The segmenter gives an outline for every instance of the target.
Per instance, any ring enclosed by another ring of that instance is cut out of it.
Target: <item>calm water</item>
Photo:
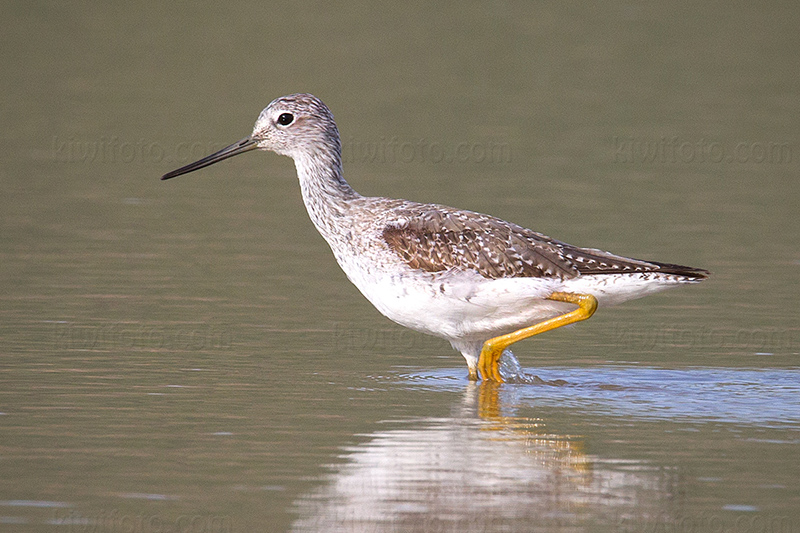
[[[284,6],[194,4],[191,8],[45,4],[2,7],[2,99],[0,277],[0,526],[3,531],[689,531],[800,532],[800,221],[800,68],[799,8],[790,4],[663,6],[609,2],[593,7],[507,3],[461,5],[448,14],[423,4],[377,9],[368,4]],[[711,269],[712,280],[599,312],[591,321],[514,346],[525,371],[551,384],[471,384],[461,357],[446,342],[409,332],[381,317],[345,279],[304,213],[291,161],[272,154],[251,154],[163,184],[158,176],[247,135],[259,111],[274,97],[296,91],[314,92],[334,110],[344,139],[346,176],[360,192],[443,203],[494,214],[576,244]]]

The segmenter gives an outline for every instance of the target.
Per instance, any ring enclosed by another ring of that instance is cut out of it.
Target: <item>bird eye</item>
[[[281,114],[280,114],[277,120],[278,124],[285,126],[291,124],[294,119],[294,116],[290,113],[283,113]]]

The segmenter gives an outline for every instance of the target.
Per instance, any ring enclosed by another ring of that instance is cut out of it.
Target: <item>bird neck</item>
[[[312,221],[324,238],[330,243],[335,234],[340,233],[343,228],[342,216],[349,210],[350,202],[360,196],[345,180],[342,174],[341,156],[334,151],[305,154],[294,159],[298,175],[303,200]]]

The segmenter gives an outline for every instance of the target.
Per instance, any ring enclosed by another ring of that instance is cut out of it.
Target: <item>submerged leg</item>
[[[478,369],[482,378],[486,380],[500,382],[504,381],[499,371],[499,361],[504,350],[509,346],[514,343],[532,336],[563,326],[587,319],[593,315],[598,304],[596,299],[593,295],[558,292],[553,292],[547,299],[579,305],[577,309],[508,334],[499,336],[488,340],[483,344],[478,363]]]

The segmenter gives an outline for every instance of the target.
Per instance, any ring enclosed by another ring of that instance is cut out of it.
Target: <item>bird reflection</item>
[[[576,436],[557,435],[548,431],[543,420],[536,418],[523,417],[504,414],[500,397],[502,384],[488,381],[469,385],[464,398],[477,395],[477,415],[486,423],[480,430],[498,432],[492,440],[511,442],[517,441],[526,448],[525,453],[536,456],[539,461],[550,463],[553,472],[572,472],[581,474],[575,482],[589,482],[591,472],[590,461],[584,452],[584,438]],[[567,382],[546,382],[535,376],[531,380],[536,380],[539,384],[559,386]],[[476,387],[477,393],[468,389]]]
[[[468,384],[460,401],[454,404],[451,417],[419,419],[380,423],[381,428],[370,435],[368,441],[346,450],[346,464],[336,465],[322,486],[299,498],[295,505],[299,517],[294,526],[295,531],[361,531],[365,530],[444,531],[529,530],[534,523],[539,529],[602,524],[612,528],[633,514],[664,515],[671,499],[671,483],[664,483],[664,471],[637,461],[617,462],[588,454],[584,436],[553,433],[542,419],[515,415],[514,386],[490,382]]]

